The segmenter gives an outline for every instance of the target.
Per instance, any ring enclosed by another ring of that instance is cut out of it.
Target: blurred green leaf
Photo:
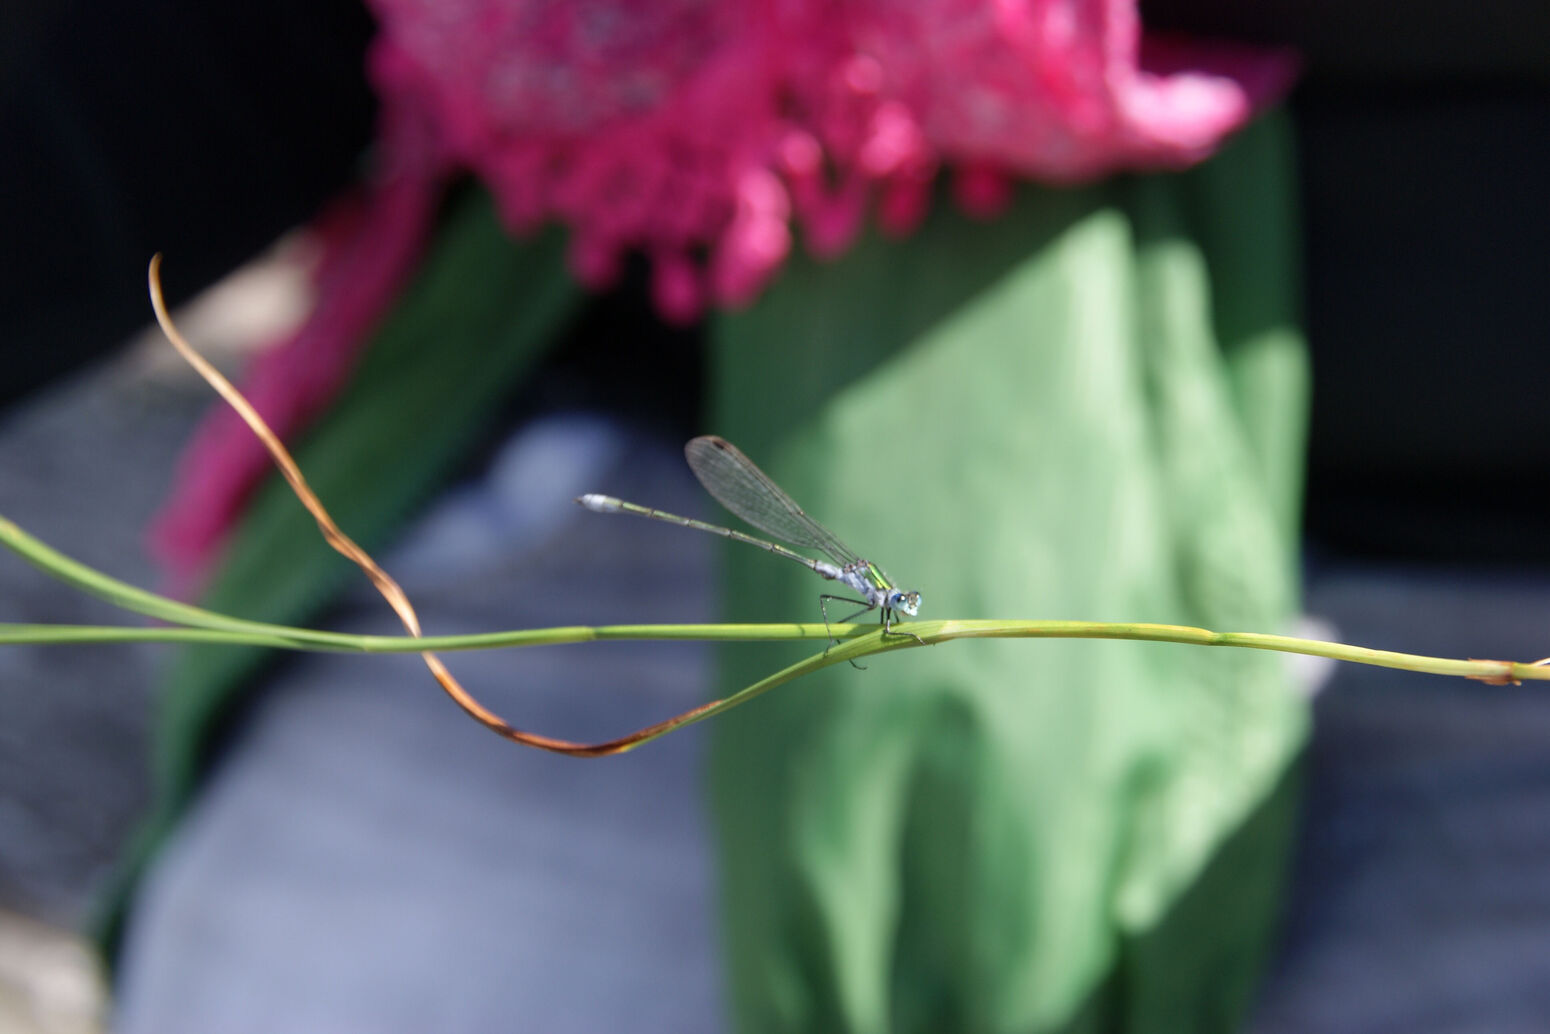
[[[940,205],[919,232],[901,243],[872,235],[833,264],[798,259],[750,310],[715,322],[715,431],[738,443],[804,506],[902,586],[923,592],[921,618],[1056,618],[1172,622],[1226,629],[1280,630],[1295,613],[1295,519],[1307,387],[1296,313],[1284,125],[1260,124],[1210,165],[1189,174],[1124,178],[1079,190],[1022,189],[1010,211],[981,224]],[[870,657],[868,672],[832,667],[713,724],[713,763],[734,1000],[744,1031],[1232,1030],[1252,988],[1254,962],[1222,969],[1224,950],[1253,961],[1269,934],[1290,806],[1280,802],[1261,828],[1271,851],[1239,851],[1229,879],[1210,863],[1252,814],[1275,795],[1306,733],[1305,707],[1278,658],[1109,643],[999,641]],[[727,552],[729,618],[749,622],[817,611],[812,581],[747,549]],[[727,683],[743,685],[771,665],[765,651],[722,649]],[[1182,926],[1166,920],[1185,896],[1218,903]]]
[[[308,480],[343,529],[370,551],[380,546],[457,467],[464,453],[488,428],[523,373],[536,363],[573,311],[580,292],[564,265],[562,234],[551,230],[529,241],[513,242],[502,227],[488,194],[471,188],[461,192],[441,220],[439,232],[417,278],[374,334],[346,391],[293,451]],[[281,624],[306,624],[358,570],[326,545],[312,520],[278,476],[268,479],[236,530],[201,605],[226,614]],[[166,682],[158,732],[156,811],[141,832],[126,871],[109,896],[106,935],[111,941],[125,889],[179,814],[202,767],[215,729],[236,704],[240,689],[272,652],[256,648],[196,646],[180,650]]]

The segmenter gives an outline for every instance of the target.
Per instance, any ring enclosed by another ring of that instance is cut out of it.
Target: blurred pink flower
[[[607,286],[631,250],[649,256],[657,308],[668,320],[691,321],[708,306],[745,306],[769,283],[791,251],[794,225],[810,251],[821,258],[843,253],[873,211],[885,232],[906,234],[926,215],[938,169],[955,168],[955,198],[972,215],[990,218],[1008,201],[1015,178],[1070,184],[1125,169],[1177,168],[1198,161],[1288,86],[1296,65],[1289,53],[1143,37],[1135,0],[422,0],[367,0],[381,23],[369,64],[383,103],[382,180],[334,252],[335,285],[324,284],[314,322],[256,366],[246,388],[282,435],[303,425],[347,378],[352,352],[413,267],[444,177],[451,169],[471,169],[491,190],[514,233],[557,220],[571,232],[570,266],[583,283]],[[222,414],[203,427],[153,538],[173,570],[196,571],[232,520],[266,462],[240,425]]]
[[[1122,169],[1178,167],[1197,161],[1287,85],[1294,65],[1286,54],[1143,40],[1134,0],[751,0],[735,4],[688,0],[368,0],[383,25],[374,60],[395,65],[405,84],[402,95],[442,128],[453,160],[472,169],[494,190],[508,224],[517,232],[554,218],[574,231],[573,269],[590,285],[606,285],[625,250],[641,250],[658,262],[657,300],[665,315],[687,320],[705,304],[746,305],[776,271],[788,253],[793,220],[817,255],[837,255],[853,240],[874,200],[885,229],[904,233],[924,215],[932,174],[945,163],[974,169],[961,197],[982,214],[1008,193],[997,176],[1071,183]]]

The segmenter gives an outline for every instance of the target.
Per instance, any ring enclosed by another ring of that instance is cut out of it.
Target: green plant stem
[[[738,642],[836,639],[846,643],[871,639],[849,656],[862,657],[870,654],[921,645],[904,632],[919,636],[926,646],[972,638],[1007,638],[1114,639],[1267,650],[1425,673],[1476,678],[1550,681],[1550,666],[1507,661],[1440,658],[1266,633],[1216,632],[1191,626],[1051,620],[941,620],[894,625],[899,633],[883,642],[876,625],[801,623],[730,624],[658,624],[595,626],[562,626],[467,635],[426,637],[354,635],[255,623],[244,629],[13,624],[0,622],[0,645],[75,645],[123,642],[170,642],[262,646],[303,651],[374,653],[449,652],[609,641],[678,640]]]
[[[0,542],[49,574],[119,607],[180,626],[144,628],[0,623],[0,644],[54,645],[123,642],[192,642],[263,646],[294,650],[372,653],[440,652],[623,640],[766,641],[839,639],[841,644],[762,680],[723,701],[724,706],[694,715],[697,721],[816,668],[885,651],[925,645],[975,638],[1072,638],[1117,639],[1267,650],[1418,672],[1495,681],[1550,680],[1550,665],[1494,660],[1438,658],[1265,633],[1223,632],[1178,625],[1050,620],[935,620],[894,626],[902,633],[883,638],[875,624],[827,626],[817,623],[566,626],[469,635],[424,637],[353,635],[246,621],[174,601],[116,580],[52,549],[0,517]]]
[[[383,654],[390,653],[450,652],[630,640],[760,641],[821,640],[828,636],[822,623],[714,624],[656,624],[601,626],[562,626],[465,635],[412,637],[346,634],[255,623],[243,630],[174,626],[148,627],[16,624],[0,622],[0,645],[75,645],[128,642],[196,643],[271,647],[298,651]],[[836,625],[830,626],[834,637],[843,640],[862,637],[877,630],[875,625]]]
[[[96,570],[59,552],[23,530],[10,520],[0,517],[0,543],[18,554],[29,563],[53,577],[125,610],[186,627],[265,635],[285,633],[299,641],[318,642],[335,637],[298,629],[290,629],[234,618],[170,599],[128,584]]]

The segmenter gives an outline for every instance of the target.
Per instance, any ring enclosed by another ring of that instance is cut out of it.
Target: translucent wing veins
[[[753,526],[792,545],[818,550],[840,565],[856,563],[861,559],[820,524],[809,516],[781,489],[735,446],[718,436],[701,436],[691,440],[685,447],[686,460],[704,488],[728,510]]]

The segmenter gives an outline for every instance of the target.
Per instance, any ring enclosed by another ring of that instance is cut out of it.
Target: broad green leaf
[[[1283,126],[1265,124],[1195,173],[1126,178],[1079,190],[1024,188],[1004,215],[978,223],[944,205],[907,241],[869,237],[833,264],[797,260],[752,308],[714,325],[715,431],[738,443],[808,510],[902,586],[923,592],[922,618],[1024,617],[1173,622],[1236,629],[1282,629],[1295,612],[1295,523],[1306,390],[1295,298]],[[744,1031],[1231,1030],[1242,1012],[1272,920],[1293,795],[1281,789],[1306,730],[1306,712],[1279,659],[1126,643],[999,641],[872,657],[868,671],[834,667],[715,722],[713,761],[734,1003]],[[748,621],[815,615],[822,584],[751,550],[727,550],[730,618]],[[742,685],[773,664],[767,651],[722,649],[728,685]]]

